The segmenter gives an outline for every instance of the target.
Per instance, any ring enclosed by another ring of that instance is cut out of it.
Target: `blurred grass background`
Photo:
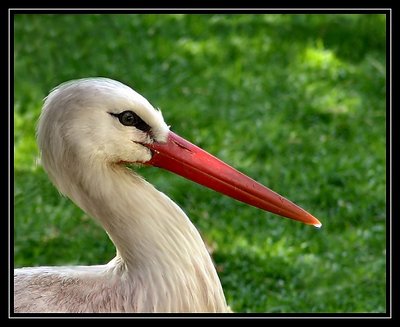
[[[36,161],[38,154],[35,138],[35,125],[40,112],[43,99],[53,87],[67,80],[91,76],[105,76],[119,80],[131,86],[163,110],[164,118],[173,130],[305,208],[322,221],[323,227],[319,230],[245,205],[169,173],[150,168],[140,169],[140,173],[180,205],[196,225],[211,248],[229,305],[237,312],[304,313],[381,313],[386,311],[386,109],[385,15],[375,14],[136,14],[16,14],[14,18],[14,250],[15,266],[78,264],[96,264],[108,262],[115,255],[114,247],[103,230],[69,200],[60,196]]]

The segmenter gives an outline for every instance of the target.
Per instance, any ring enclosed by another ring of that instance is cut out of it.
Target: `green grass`
[[[150,168],[141,168],[140,173],[179,204],[193,221],[209,245],[214,248],[213,254],[228,302],[235,312],[308,313],[386,313],[386,104],[385,15],[280,15],[274,14],[208,15],[75,15],[71,14],[51,15],[31,14],[14,16],[14,252],[15,266],[105,263],[114,256],[114,247],[102,229],[67,199],[60,196],[36,161],[38,154],[35,138],[35,125],[40,112],[43,99],[51,88],[66,80],[91,76],[106,76],[127,83],[163,110],[164,117],[173,130],[305,208],[321,220],[323,228],[319,230],[245,205],[169,173]]]

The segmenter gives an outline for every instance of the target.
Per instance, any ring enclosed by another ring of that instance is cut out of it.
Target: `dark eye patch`
[[[113,116],[118,118],[120,123],[125,126],[132,126],[144,132],[146,132],[150,131],[151,127],[140,118],[137,114],[133,112],[128,110],[129,111],[124,111],[118,114],[110,113]]]

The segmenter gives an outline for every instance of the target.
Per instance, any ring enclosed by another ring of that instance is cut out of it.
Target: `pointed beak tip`
[[[315,223],[317,224],[313,224],[313,226],[319,229],[323,226],[322,225],[321,223]]]
[[[309,224],[314,226],[315,227],[319,229],[322,227],[322,223],[316,218],[313,215],[312,218],[312,222],[309,222]]]

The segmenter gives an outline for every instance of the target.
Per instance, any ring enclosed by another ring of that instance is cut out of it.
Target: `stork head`
[[[246,203],[277,214],[319,227],[320,223],[317,219],[293,203],[258,183],[172,132],[164,121],[160,111],[154,108],[146,99],[126,85],[108,78],[88,78],[68,82],[56,87],[46,98],[38,125],[37,134],[42,163],[52,180],[62,193],[67,180],[75,175],[85,173],[75,168],[84,166],[88,170],[100,166],[105,169],[122,166],[128,163],[140,163],[163,168]]]
[[[86,162],[111,164],[121,162],[145,162],[151,159],[151,151],[141,144],[155,141],[162,142],[166,140],[169,128],[165,123],[159,110],[155,109],[146,99],[129,87],[117,81],[105,78],[87,78],[64,83],[57,87],[47,96],[38,125],[37,133],[39,146],[42,152],[42,164],[57,164],[54,168],[59,170],[62,163],[71,161],[67,156],[72,156],[80,162],[83,158]]]

